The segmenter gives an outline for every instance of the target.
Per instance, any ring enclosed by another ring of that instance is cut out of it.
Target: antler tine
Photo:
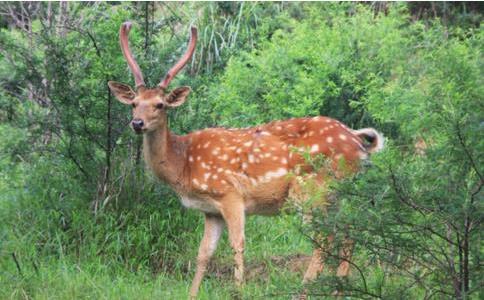
[[[187,50],[180,60],[168,71],[164,78],[160,83],[159,85],[162,89],[166,89],[171,81],[176,75],[186,64],[189,61],[193,54],[196,46],[197,38],[198,34],[197,33],[197,28],[193,26],[191,28],[191,35]]]
[[[134,76],[135,80],[135,84],[137,89],[140,87],[145,85],[142,73],[139,66],[133,56],[129,47],[128,35],[132,25],[131,22],[125,22],[120,26],[119,37],[120,41],[121,49],[130,69]]]

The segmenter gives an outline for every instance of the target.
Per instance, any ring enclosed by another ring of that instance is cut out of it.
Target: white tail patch
[[[370,137],[368,138],[374,139],[373,140],[370,145],[366,146],[364,146],[368,152],[373,153],[381,151],[384,147],[384,139],[383,135],[374,129],[372,128],[363,128],[365,129],[353,130],[354,134],[365,140],[365,137]]]

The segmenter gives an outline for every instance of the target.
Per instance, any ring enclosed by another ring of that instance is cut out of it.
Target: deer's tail
[[[364,145],[363,145],[368,152],[369,153],[375,153],[381,151],[384,147],[384,139],[383,135],[376,130],[372,128],[363,128],[365,129],[354,130],[353,133],[359,137],[364,141]]]

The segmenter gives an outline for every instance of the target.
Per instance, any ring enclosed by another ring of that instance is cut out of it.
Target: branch
[[[422,216],[426,216],[426,213],[432,213],[435,212],[431,209],[423,207],[419,207],[414,201],[410,200],[410,198],[405,196],[403,190],[399,187],[396,176],[395,175],[391,166],[389,166],[389,170],[391,182],[392,182],[392,186],[399,200],[403,203],[409,206],[420,213]]]
[[[479,177],[480,178],[481,186],[484,181],[484,180],[482,175],[478,169],[478,168],[469,150],[466,145],[465,140],[463,136],[458,122],[455,125],[459,142],[461,145],[464,151],[470,162],[472,167]]]

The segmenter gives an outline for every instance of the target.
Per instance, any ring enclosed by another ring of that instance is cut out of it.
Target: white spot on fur
[[[245,147],[250,147],[251,146],[253,142],[251,141],[249,141],[243,144]]]
[[[333,137],[329,136],[326,138],[327,143],[332,143],[333,141]]]
[[[211,173],[205,173],[204,176],[204,180],[206,181],[211,175]]]
[[[196,179],[194,179],[192,180],[193,184],[194,184],[198,186],[199,185],[199,181]]]
[[[228,160],[228,156],[229,155],[225,154],[221,156],[221,159],[225,161]]]
[[[278,178],[283,176],[287,174],[287,169],[283,168],[280,168],[275,171],[271,171],[267,172],[264,176],[264,180],[269,181],[275,178]]]
[[[208,188],[209,187],[205,184],[202,184],[201,187],[203,190],[207,190]]]
[[[254,163],[254,156],[251,154],[249,154],[248,157],[249,163]]]
[[[209,142],[206,142],[203,146],[203,148],[208,148],[210,144],[210,140]]]
[[[212,179],[217,179],[218,177],[215,173],[212,177]]]
[[[287,164],[288,162],[286,158],[282,158],[281,163],[283,164]]]
[[[347,136],[343,134],[339,134],[339,138],[344,141],[348,140],[347,139]]]
[[[243,162],[242,165],[242,169],[246,170],[248,168],[248,164],[245,162]]]
[[[319,151],[319,145],[315,144],[313,145],[312,146],[310,150],[310,153],[314,153]]]
[[[218,168],[217,171],[219,173],[223,172],[224,169],[222,168]]]
[[[189,156],[189,161],[191,162],[195,161],[194,160],[192,156]]]

